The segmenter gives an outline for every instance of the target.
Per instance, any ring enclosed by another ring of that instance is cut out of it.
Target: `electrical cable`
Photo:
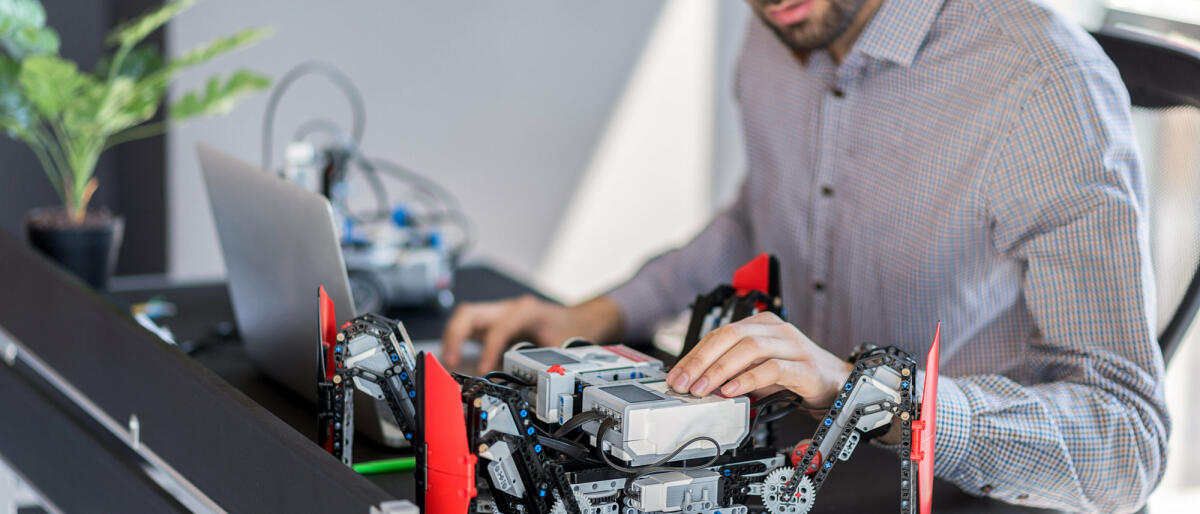
[[[588,410],[580,413],[574,416],[564,423],[553,433],[553,437],[561,438],[569,434],[577,428],[588,422],[594,421],[606,417],[601,413],[594,410]]]
[[[376,222],[387,219],[390,215],[389,202],[384,184],[379,178],[377,174],[372,171],[364,170],[364,176],[370,184],[377,203],[377,209],[373,215],[361,216],[353,212],[343,199],[341,207],[348,217],[357,224],[364,224]]]
[[[788,390],[784,389],[754,400],[752,400],[752,406],[756,407],[763,405],[771,404],[779,401],[782,399],[799,399],[798,395]]]
[[[538,435],[538,442],[545,447],[556,451],[576,460],[596,464],[600,464],[600,462],[595,460],[590,454],[590,449],[579,444],[554,438],[555,437],[544,435]]]
[[[708,436],[698,436],[688,440],[671,453],[655,462],[644,466],[636,467],[629,467],[617,464],[611,461],[603,449],[604,435],[616,425],[616,420],[607,417],[602,423],[598,432],[596,448],[605,464],[615,470],[631,474],[626,480],[624,491],[627,496],[632,496],[631,486],[638,479],[648,474],[666,471],[692,470],[706,468],[712,466],[721,456],[720,444],[713,438]],[[714,445],[715,454],[702,464],[686,466],[664,466],[681,452],[695,443],[701,441],[707,441]]]
[[[440,185],[391,161],[366,157],[360,150],[365,126],[365,107],[362,95],[349,77],[331,64],[319,61],[309,61],[293,68],[284,75],[270,93],[263,121],[262,134],[262,169],[271,174],[274,125],[279,103],[287,90],[299,79],[310,74],[321,74],[342,91],[350,104],[353,124],[349,135],[335,123],[321,119],[306,121],[296,132],[301,139],[316,132],[325,132],[341,139],[341,146],[348,150],[350,159],[361,169],[372,190],[378,205],[374,213],[353,213],[343,200],[337,206],[356,224],[368,224],[391,218],[391,208],[384,185],[379,176],[380,172],[395,176],[424,197],[417,199],[428,211],[414,217],[415,223],[440,225],[444,222],[457,227],[458,241],[446,251],[454,264],[474,241],[474,227],[450,192]]]
[[[457,225],[462,234],[462,239],[456,247],[449,252],[455,256],[460,255],[470,246],[474,237],[472,225],[463,212],[455,197],[441,185],[418,174],[392,161],[379,158],[368,158],[358,153],[359,164],[368,170],[387,173],[409,184],[413,189],[439,201],[441,205],[440,211],[433,211]]]
[[[348,153],[347,158],[353,158],[357,163],[357,158],[360,154],[358,144],[351,135],[335,122],[322,118],[315,118],[302,123],[293,136],[293,141],[301,141],[316,133],[323,133],[333,136],[337,142],[338,147],[346,149]],[[356,224],[366,224],[386,220],[390,215],[390,207],[385,186],[373,170],[364,172],[365,179],[369,182],[377,204],[376,211],[365,215],[355,213],[345,201],[344,197],[330,200],[336,201],[341,211]]]
[[[749,433],[753,435],[760,423],[771,423],[785,417],[790,414],[796,409],[800,409],[812,411],[827,411],[829,407],[820,408],[803,405],[803,400],[799,395],[787,390],[782,390],[752,401],[752,406],[756,413],[752,421]],[[767,412],[773,407],[783,405],[783,409],[772,412]]]
[[[325,77],[343,92],[351,106],[353,124],[351,134],[356,147],[360,144],[365,128],[365,107],[361,93],[347,76],[331,64],[320,61],[311,61],[301,64],[290,70],[283,76],[272,90],[265,110],[262,131],[262,169],[271,173],[271,160],[276,112],[279,102],[286,91],[297,79],[310,74],[319,74]]]
[[[499,370],[495,370],[485,374],[483,378],[486,380],[499,379],[512,383],[527,387],[533,386],[534,384],[507,372]]]
[[[573,337],[568,339],[561,344],[562,349],[567,349],[582,345],[593,346],[597,346],[594,342],[582,337]]]

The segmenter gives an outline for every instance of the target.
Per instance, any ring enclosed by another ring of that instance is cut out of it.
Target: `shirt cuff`
[[[970,428],[972,418],[969,400],[955,380],[948,377],[939,377],[938,385],[936,422],[934,448],[934,462],[935,476],[957,482],[967,473],[971,473],[970,466],[963,466],[969,460]],[[902,444],[887,444],[873,438],[872,444],[899,454],[902,448]],[[923,384],[924,371],[918,371],[917,384]]]
[[[647,277],[636,277],[607,293],[608,297],[616,302],[622,312],[624,325],[624,332],[622,339],[633,341],[648,341],[652,338],[654,325],[663,317],[663,307],[668,303],[662,298],[658,289]]]
[[[963,480],[970,475],[973,479],[977,473],[969,464],[970,454],[972,415],[970,400],[956,379],[949,377],[939,377],[938,383],[934,453],[934,470],[936,476],[958,483],[974,483],[976,480]]]

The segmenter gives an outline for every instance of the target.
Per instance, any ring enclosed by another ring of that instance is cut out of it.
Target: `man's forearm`
[[[667,252],[651,260],[630,280],[611,291],[607,296],[620,307],[623,323],[623,338],[635,340],[649,340],[654,323],[685,308],[695,295],[708,290],[725,280],[740,266],[754,255],[755,249],[751,247],[748,227],[744,219],[743,203],[739,201],[713,219],[705,229],[684,247]]]
[[[1137,510],[1162,476],[1166,451],[1165,413],[1155,401],[1132,394],[1131,390],[1071,382],[1055,382],[1025,387],[997,374],[957,378],[943,377],[939,385],[935,468],[937,476],[949,480],[970,494],[985,495],[1024,505],[1080,511],[1120,512]]]

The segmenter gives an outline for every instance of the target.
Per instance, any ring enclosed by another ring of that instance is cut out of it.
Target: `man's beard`
[[[803,52],[827,48],[830,44],[845,32],[864,4],[866,0],[829,0],[830,9],[828,13],[820,19],[808,19],[795,26],[781,28],[776,25],[763,14],[758,14],[763,21],[776,35],[782,42],[794,51]]]

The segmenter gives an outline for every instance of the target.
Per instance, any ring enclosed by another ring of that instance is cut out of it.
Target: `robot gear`
[[[782,467],[776,469],[769,473],[764,481],[762,501],[767,510],[773,514],[806,514],[811,508],[815,499],[815,490],[811,480],[808,476],[800,475],[799,483],[795,486],[795,492],[789,495],[781,494],[785,484],[795,473],[795,468]]]
[[[579,510],[583,514],[600,514],[602,511],[594,507],[590,499],[586,496],[579,492],[574,492],[574,497]],[[568,510],[566,504],[561,498],[557,498],[551,510],[551,514],[567,514]]]

